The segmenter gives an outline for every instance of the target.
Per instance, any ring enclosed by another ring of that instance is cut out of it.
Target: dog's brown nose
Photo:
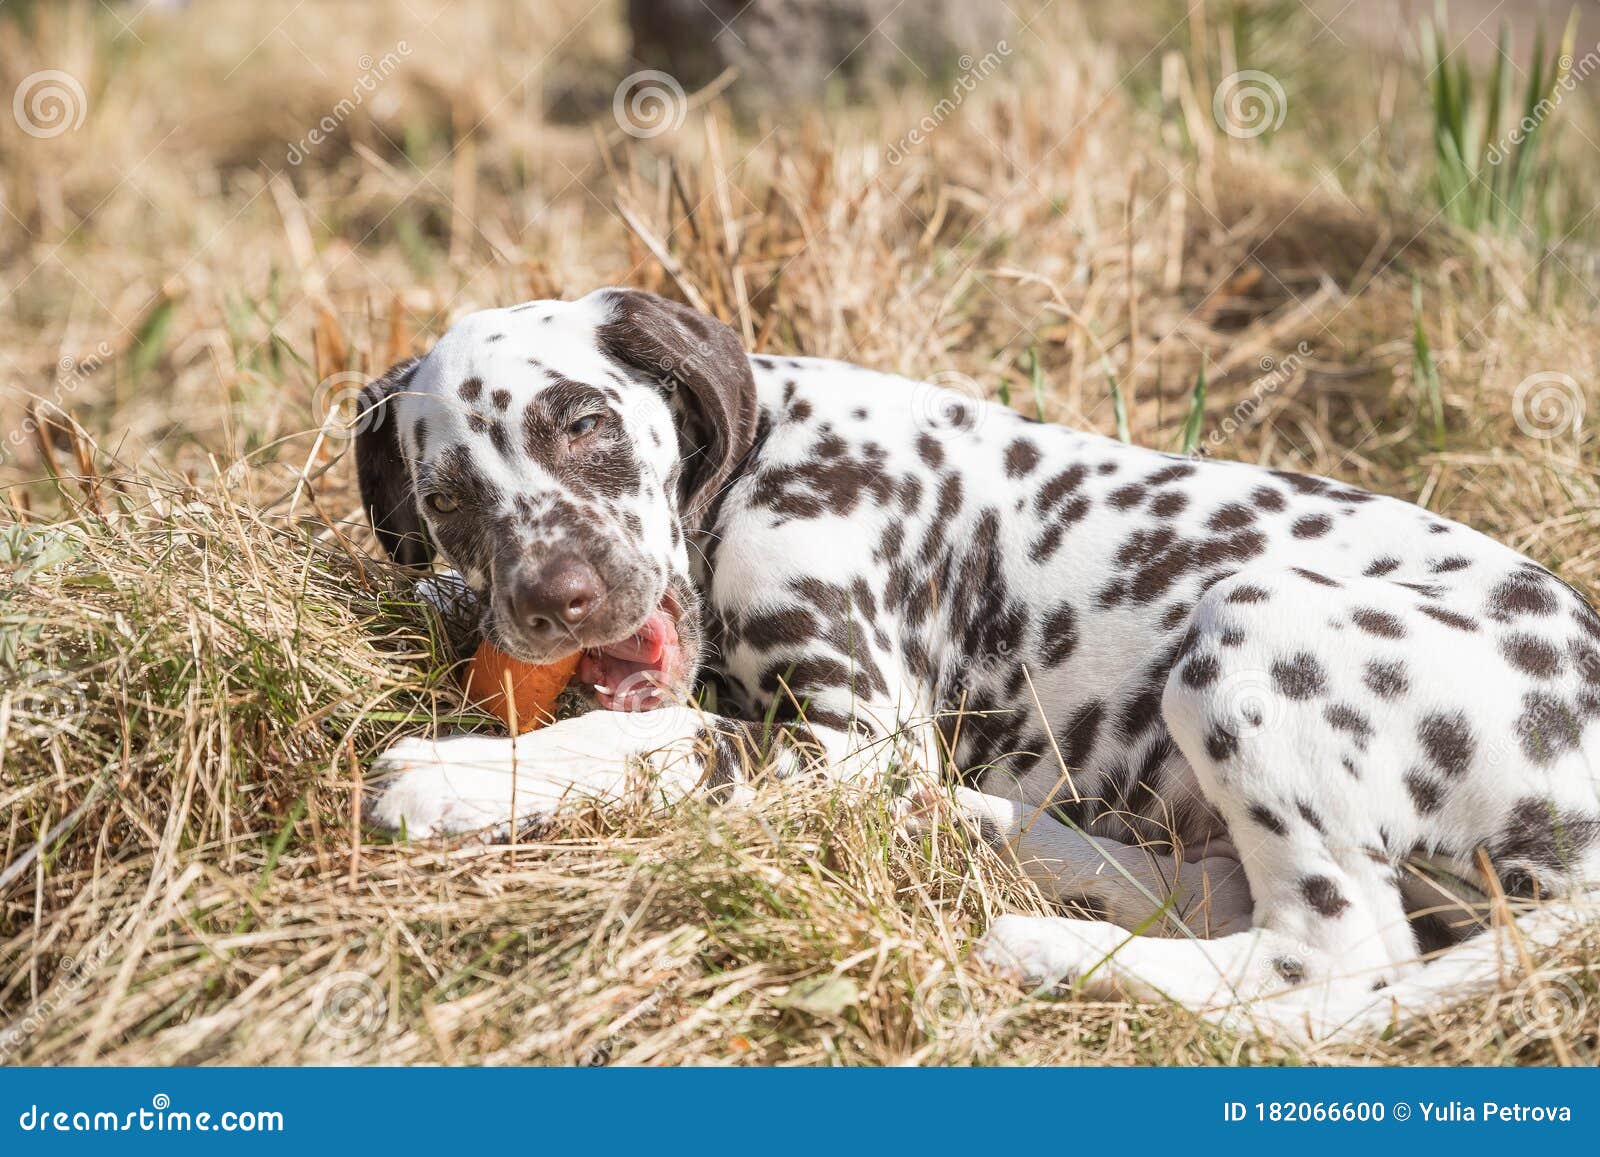
[[[550,561],[537,572],[519,581],[512,594],[511,607],[520,625],[527,630],[563,629],[578,625],[596,609],[601,597],[599,578],[591,566],[576,557],[568,556]]]

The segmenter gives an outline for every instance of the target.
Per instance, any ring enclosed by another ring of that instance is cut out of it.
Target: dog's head
[[[698,606],[689,570],[689,553],[713,513],[716,499],[752,443],[756,421],[755,391],[746,354],[732,329],[680,305],[638,290],[601,290],[574,302],[547,301],[469,314],[450,329],[428,355],[393,366],[364,396],[355,449],[362,496],[374,529],[390,556],[403,565],[427,566],[438,548],[484,600],[484,632],[498,647],[527,662],[548,662],[581,649],[580,677],[600,688],[601,705],[632,710],[655,705],[686,690],[699,660]]]

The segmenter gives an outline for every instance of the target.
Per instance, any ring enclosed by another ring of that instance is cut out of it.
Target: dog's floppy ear
[[[604,290],[603,298],[610,309],[609,319],[597,328],[602,347],[612,356],[651,375],[681,386],[689,397],[690,427],[682,433],[686,494],[682,515],[687,530],[705,531],[717,499],[754,442],[758,414],[755,387],[746,353],[737,334],[729,327],[688,307],[643,290]]]
[[[421,358],[410,358],[395,365],[362,390],[355,425],[357,431],[355,451],[360,492],[370,522],[381,544],[394,561],[405,566],[427,566],[434,555],[413,497],[413,479],[403,454],[393,396],[407,388]]]

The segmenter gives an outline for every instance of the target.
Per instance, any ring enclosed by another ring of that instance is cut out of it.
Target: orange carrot
[[[557,699],[575,674],[580,656],[577,652],[553,663],[537,665],[515,659],[485,640],[467,666],[464,679],[468,700],[502,720],[519,734],[535,729],[553,721],[553,712]],[[506,694],[508,681],[511,694],[509,701]]]

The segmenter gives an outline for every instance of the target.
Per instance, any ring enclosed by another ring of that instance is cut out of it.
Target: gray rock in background
[[[744,107],[766,107],[813,100],[834,89],[856,94],[875,85],[938,81],[966,70],[962,57],[977,59],[994,50],[998,42],[1017,33],[1017,18],[1002,0],[628,0],[627,11],[635,58],[641,66],[669,73],[690,91],[713,80],[730,66],[740,73],[729,94]]]

